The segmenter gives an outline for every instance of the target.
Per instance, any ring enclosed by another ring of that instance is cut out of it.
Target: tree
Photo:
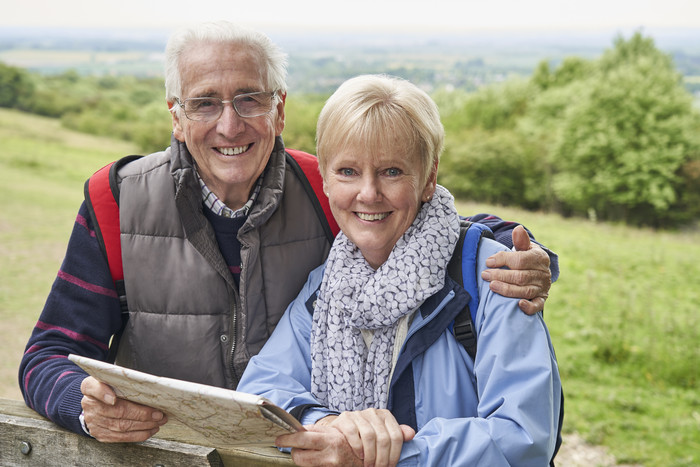
[[[33,95],[34,87],[31,78],[25,70],[18,68],[6,65],[0,62],[0,107],[13,108],[22,108],[22,105]]]
[[[547,90],[555,87],[559,88],[580,80],[585,79],[594,71],[594,66],[591,62],[575,56],[565,58],[555,71],[551,71],[550,64],[546,61],[542,61],[535,70],[531,78],[530,82],[541,90]]]
[[[572,102],[563,119],[560,137],[553,150],[554,190],[558,198],[574,213],[583,214],[593,210],[598,218],[626,221],[635,224],[656,224],[679,199],[679,190],[682,184],[679,173],[696,149],[692,135],[695,119],[691,97],[684,88],[679,75],[674,69],[670,58],[654,47],[653,40],[636,33],[629,41],[618,38],[613,49],[605,53],[599,62],[599,71],[587,81],[588,89]]]
[[[521,117],[526,111],[528,102],[532,97],[534,89],[528,81],[521,79],[512,79],[505,82],[482,88],[462,101],[459,108],[453,110],[452,121],[446,124],[446,130],[456,127],[455,122],[461,128],[481,128],[487,130],[512,129],[517,119]]]

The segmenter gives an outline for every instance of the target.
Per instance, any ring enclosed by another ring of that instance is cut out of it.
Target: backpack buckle
[[[476,346],[476,336],[473,325],[471,320],[466,320],[461,323],[455,323],[453,330],[456,340],[462,344],[466,349],[469,349]]]

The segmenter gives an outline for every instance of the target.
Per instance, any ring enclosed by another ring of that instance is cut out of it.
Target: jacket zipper
[[[450,291],[446,296],[436,307],[426,320],[416,327],[408,330],[407,334],[401,347],[396,361],[398,362],[405,351],[408,341],[417,333],[437,316],[454,297],[455,295],[454,291]],[[392,373],[392,381],[390,381],[390,385],[387,396],[387,400],[391,400],[393,389],[393,382],[395,375],[395,367]],[[420,306],[416,309],[416,313],[420,313]]]

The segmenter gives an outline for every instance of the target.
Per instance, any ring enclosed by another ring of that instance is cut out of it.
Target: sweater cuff
[[[58,407],[58,413],[60,420],[58,423],[76,433],[86,436],[90,436],[88,432],[84,429],[80,419],[82,412],[82,407],[81,403],[83,395],[80,389],[80,385],[85,376],[83,375],[71,382],[70,386],[61,395],[61,400]]]

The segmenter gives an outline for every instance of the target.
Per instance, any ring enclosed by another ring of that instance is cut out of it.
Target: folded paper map
[[[231,390],[185,381],[156,376],[96,360],[71,354],[69,359],[85,370],[89,374],[113,388],[118,397],[158,409],[187,426],[198,434],[198,442],[221,448],[230,446],[261,445],[273,446],[276,437],[282,434],[304,430],[300,423],[287,412],[263,397]]]

